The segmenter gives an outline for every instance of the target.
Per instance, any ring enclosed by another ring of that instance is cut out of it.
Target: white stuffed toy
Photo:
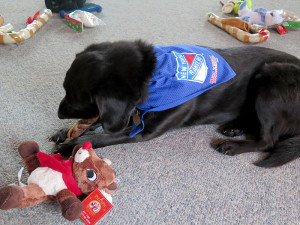
[[[254,10],[250,10],[247,5],[247,0],[240,4],[239,10],[238,13],[240,18],[241,16],[241,19],[249,23],[249,25],[256,24],[263,26],[270,26],[276,24],[280,24],[283,20],[282,16],[280,15],[278,11],[275,10],[269,11],[267,9],[263,8],[258,8]]]

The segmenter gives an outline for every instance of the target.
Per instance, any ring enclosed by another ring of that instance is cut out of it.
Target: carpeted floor
[[[118,189],[112,192],[114,207],[97,224],[181,224],[211,224],[215,225],[226,224],[230,225],[234,224],[293,225],[300,224],[300,161],[295,161],[279,168],[265,169],[256,167],[252,164],[263,155],[252,153],[231,157],[219,154],[209,147],[210,138],[218,137],[214,126],[206,125],[172,131],[154,140],[143,143],[118,145],[97,149],[98,154],[111,160],[118,177]],[[205,14],[212,11],[220,16],[226,17],[221,11],[220,1],[175,0],[171,1],[157,0],[109,0],[97,1],[89,1],[103,6],[103,12],[97,14],[107,25],[95,28],[85,29],[83,33],[79,33],[67,27],[57,13],[31,38],[19,44],[0,45],[0,137],[1,143],[0,160],[0,186],[17,182],[17,174],[23,163],[17,151],[18,145],[25,140],[36,140],[43,151],[50,154],[55,146],[47,138],[56,131],[72,125],[75,120],[58,120],[57,110],[60,99],[64,96],[62,84],[66,72],[74,58],[75,54],[91,43],[106,41],[143,39],[157,45],[182,44],[194,44],[218,47],[226,47],[252,45],[241,42],[206,21]],[[40,224],[44,225],[55,224],[71,224],[62,217],[59,205],[55,203],[44,203],[30,208],[0,211],[0,224]],[[12,23],[17,31],[24,28],[27,18],[34,15],[36,11],[46,8],[43,0],[13,1],[0,0],[0,13],[5,17],[5,23]],[[288,29],[289,33],[281,36],[272,28],[270,38],[265,42],[256,45],[283,50],[300,57],[300,29]],[[287,9],[300,16],[300,2],[295,0],[277,1],[254,1],[253,8],[262,7],[269,9]],[[79,218],[72,224],[84,224]],[[26,183],[27,171],[21,180]]]

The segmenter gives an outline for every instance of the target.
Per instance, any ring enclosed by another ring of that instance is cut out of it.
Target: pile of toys
[[[266,41],[270,35],[268,28],[272,27],[276,27],[279,33],[282,34],[288,33],[285,27],[300,27],[300,19],[292,13],[286,10],[268,10],[264,8],[258,8],[254,10],[251,9],[252,5],[251,0],[231,0],[225,4],[222,2],[220,2],[222,6],[222,13],[233,14],[236,16],[227,18],[222,18],[218,16],[213,13],[208,13],[207,16],[208,21],[224,30],[228,33],[235,37],[239,40],[245,42],[251,42],[253,43]]]
[[[102,20],[95,16],[92,12],[96,12],[100,13],[102,11],[102,7],[99,5],[92,3],[86,3],[86,0],[45,0],[46,7],[52,10],[52,11],[60,14],[61,18],[65,19],[65,23],[71,28],[77,31],[82,32],[83,32],[83,27],[95,27],[101,25],[105,25],[105,24]]]
[[[29,17],[26,24],[25,28],[19,31],[13,31],[13,26],[9,23],[4,26],[4,16],[0,15],[0,44],[10,44],[23,42],[33,36],[33,34],[43,26],[48,20],[52,16],[52,12],[59,13],[61,17],[65,19],[66,24],[73,29],[82,32],[83,30],[83,26],[88,27],[95,27],[101,25],[106,25],[103,21],[91,13],[94,12],[98,12],[98,13],[102,11],[102,7],[99,5],[91,3],[88,3],[84,0],[45,0],[46,8],[40,15],[40,10],[32,17],[34,18]]]

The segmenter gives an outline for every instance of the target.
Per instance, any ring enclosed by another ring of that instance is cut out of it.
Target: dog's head
[[[82,52],[77,55],[66,75],[63,85],[66,92],[66,96],[62,100],[59,107],[58,114],[59,118],[64,119],[87,119],[99,115],[102,122],[103,129],[108,133],[117,133],[123,131],[127,126],[131,116],[135,110],[137,105],[143,104],[147,97],[147,90],[148,82],[151,77],[155,67],[155,57],[152,46],[141,41],[130,42],[122,41],[120,42],[95,44],[88,47]]]

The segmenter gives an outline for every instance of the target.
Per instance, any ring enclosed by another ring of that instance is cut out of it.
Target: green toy
[[[246,0],[241,0],[236,3],[235,4],[233,8],[234,13],[237,14],[238,14],[239,7],[242,2]],[[252,6],[252,4],[251,0],[247,0],[247,5],[250,10]]]
[[[225,5],[221,0],[220,2],[223,7],[222,10],[223,13],[231,13],[233,12],[238,15],[238,11],[240,4],[244,1],[246,0],[229,0]],[[248,0],[247,3],[248,8],[251,9],[252,5],[252,4],[251,0]]]

